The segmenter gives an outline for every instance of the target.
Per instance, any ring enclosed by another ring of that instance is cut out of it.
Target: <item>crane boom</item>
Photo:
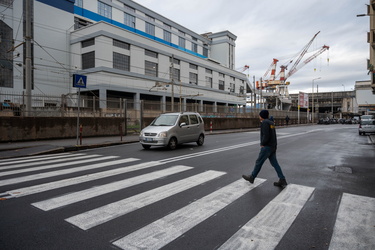
[[[320,32],[320,31],[316,33],[313,37],[305,46],[302,50],[300,54],[297,59],[293,65],[289,70],[289,72],[291,72],[295,71],[296,68],[303,57],[306,53],[308,49],[311,45],[315,39],[316,37]],[[284,80],[284,81],[288,78],[289,74],[288,75]],[[283,66],[285,67],[286,70],[287,68],[287,66]],[[290,63],[292,62],[291,60]]]
[[[304,63],[297,67],[292,70],[289,71],[287,76],[286,78],[290,77],[291,76],[295,73],[301,68],[314,59],[321,54],[327,50],[329,50],[329,46],[325,45],[315,53],[309,57],[305,60],[302,62]]]

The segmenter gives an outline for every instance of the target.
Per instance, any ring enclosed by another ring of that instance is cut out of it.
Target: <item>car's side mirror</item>
[[[187,124],[184,122],[183,121],[180,125],[180,127],[185,126]]]

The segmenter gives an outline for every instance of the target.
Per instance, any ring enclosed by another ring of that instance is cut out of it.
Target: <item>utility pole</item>
[[[253,76],[253,90],[254,88],[253,98],[254,108],[256,108],[256,89],[255,80],[255,76]]]
[[[32,48],[31,41],[33,37],[32,32],[33,9],[33,0],[23,0],[23,5],[24,9],[23,12],[25,23],[25,37],[24,35],[25,43],[25,77],[26,99],[26,116],[31,116],[32,106],[32,70],[33,72],[32,65]]]
[[[170,76],[172,88],[171,89],[171,112],[174,112],[174,56],[172,53],[172,59],[171,70],[171,74]]]

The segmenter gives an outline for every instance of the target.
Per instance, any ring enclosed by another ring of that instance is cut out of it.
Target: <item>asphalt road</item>
[[[138,143],[93,149],[70,153],[0,160],[0,245],[2,249],[214,249],[375,249],[375,163],[375,146],[369,142],[368,136],[358,136],[357,126],[349,125],[310,126],[281,128],[277,130],[278,138],[277,157],[289,184],[284,190],[272,185],[278,179],[268,160],[253,185],[241,179],[241,175],[250,173],[259,152],[259,131],[207,136],[204,145],[186,144],[173,151],[162,148],[143,149]]]

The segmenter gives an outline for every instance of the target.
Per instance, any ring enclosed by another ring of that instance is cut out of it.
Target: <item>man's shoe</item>
[[[288,185],[286,181],[286,179],[279,179],[279,181],[278,182],[274,182],[274,186],[276,186],[284,188]]]
[[[244,180],[248,181],[253,184],[254,183],[254,179],[256,179],[251,175],[242,175],[243,179],[246,179]]]

